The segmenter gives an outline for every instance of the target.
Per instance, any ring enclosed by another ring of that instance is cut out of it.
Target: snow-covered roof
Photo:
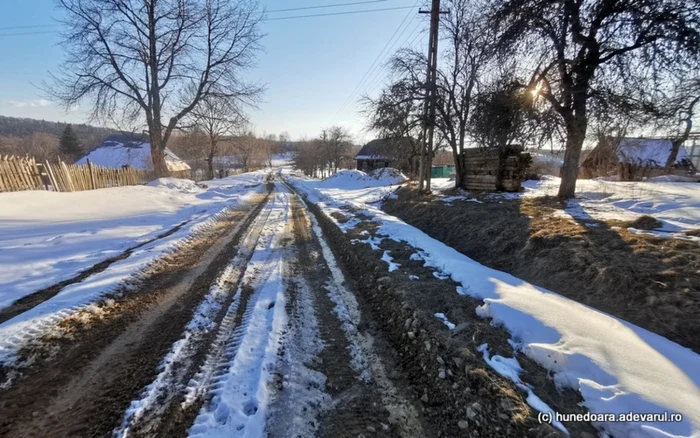
[[[617,156],[620,162],[664,167],[671,151],[673,142],[669,139],[622,138],[617,148]],[[676,162],[681,162],[687,159],[687,155],[684,148],[680,148],[676,158]]]
[[[381,159],[390,159],[382,155],[358,155],[360,154],[356,155],[354,159],[357,160],[362,160]]]
[[[392,160],[392,148],[401,142],[410,141],[407,139],[376,139],[365,144],[354,158],[356,160]]]
[[[149,170],[153,168],[152,164],[150,143],[141,141],[139,138],[122,135],[113,135],[105,139],[101,145],[94,149],[78,161],[77,164],[86,164],[88,159],[94,164],[111,168],[120,168],[123,166],[128,165],[136,169]],[[179,158],[167,148],[165,150],[165,157],[168,170],[172,172],[190,170],[190,166]]]

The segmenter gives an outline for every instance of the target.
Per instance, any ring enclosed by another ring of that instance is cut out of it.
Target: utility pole
[[[420,10],[419,13],[424,14],[430,13],[430,25],[427,72],[425,88],[426,92],[424,105],[423,136],[423,140],[421,149],[419,169],[419,192],[425,190],[430,191],[430,176],[432,161],[432,153],[434,133],[437,91],[436,87],[437,63],[439,32],[439,22],[440,14],[446,14],[450,11],[440,11],[440,0],[432,0],[431,11]]]

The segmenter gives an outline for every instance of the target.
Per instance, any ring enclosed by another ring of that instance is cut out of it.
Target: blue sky
[[[403,43],[425,48],[426,35],[419,33],[427,23],[426,16],[417,14],[417,10],[402,9],[370,13],[272,21],[264,22],[263,29],[267,35],[263,40],[264,52],[260,54],[258,66],[250,73],[250,77],[268,84],[268,89],[259,110],[251,111],[251,119],[258,133],[279,133],[287,130],[293,138],[317,136],[322,128],[335,123],[347,126],[359,142],[372,136],[363,131],[364,122],[355,103],[364,90],[377,94],[386,71],[378,69],[369,75],[343,112],[339,110],[389,41],[395,44],[392,53]],[[56,104],[46,100],[38,87],[60,63],[63,55],[57,35],[52,33],[26,34],[32,32],[49,32],[57,28],[43,26],[56,24],[54,20],[60,13],[52,0],[5,0],[0,3],[0,115],[85,123],[86,115],[81,109],[68,114]],[[407,6],[412,6],[416,0],[388,0],[370,4],[301,11],[270,13],[268,17],[275,17]],[[267,10],[346,3],[352,0],[261,0]],[[36,26],[40,27],[7,29],[20,26]]]

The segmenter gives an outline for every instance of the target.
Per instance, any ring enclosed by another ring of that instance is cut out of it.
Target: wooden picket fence
[[[0,192],[4,192],[28,190],[48,190],[62,192],[70,192],[112,187],[144,184],[150,180],[150,172],[138,170],[129,167],[116,169],[95,165],[88,161],[87,165],[69,165],[62,161],[54,162],[36,162],[35,158],[27,157],[0,156]]]

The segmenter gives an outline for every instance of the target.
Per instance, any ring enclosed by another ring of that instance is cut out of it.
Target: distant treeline
[[[52,134],[58,137],[61,136],[67,124],[62,122],[55,122],[25,118],[17,118],[4,116],[0,116],[0,136],[7,136],[24,138],[36,133],[45,133]],[[89,149],[100,143],[102,139],[115,132],[114,130],[82,124],[71,124],[74,131],[86,148]],[[97,143],[93,144],[88,144],[86,140],[90,140],[98,138]]]

